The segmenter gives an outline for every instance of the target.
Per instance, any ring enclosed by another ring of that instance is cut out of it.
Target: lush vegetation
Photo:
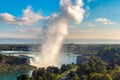
[[[29,51],[29,48],[32,46],[28,45],[9,45],[5,44],[7,45],[0,45],[0,50],[7,51]]]
[[[90,59],[88,64],[82,64],[84,63],[76,64],[62,65],[60,69],[56,67],[52,66],[52,67],[50,66],[45,69],[46,68],[39,68],[39,69],[34,71],[32,77],[27,80],[62,80],[60,79],[67,80],[119,80],[120,78],[120,67],[119,65],[115,65],[111,70],[110,66],[112,65],[107,64],[98,57],[94,56],[93,55]],[[20,80],[22,79],[17,79]]]
[[[119,66],[120,64],[120,46],[114,46],[110,45],[112,46],[107,46],[100,50],[97,54],[98,58],[99,57],[104,61],[109,64],[111,64],[111,66],[114,65],[118,64]]]
[[[56,67],[52,66],[48,66],[45,70],[45,68],[40,68],[38,69],[33,71],[32,77],[29,77],[30,78],[28,79],[27,79],[28,77],[25,77],[27,78],[25,80],[60,80],[61,78],[66,77],[64,76],[68,74],[68,72],[69,72],[76,68],[76,66],[77,65],[73,64],[66,65],[65,64],[61,66],[61,68]],[[17,80],[23,80],[22,78],[26,75],[21,75],[19,76],[18,76]]]
[[[26,70],[32,70],[36,67],[29,65],[30,63],[29,64],[29,59],[21,57],[10,56],[0,55],[0,72],[9,72],[13,71]]]
[[[18,64],[20,65],[11,64],[13,65],[9,64],[0,64],[0,72],[11,72],[15,71],[28,70],[32,70],[36,68],[34,66],[26,65],[20,64],[22,65]]]
[[[62,68],[58,68],[53,66],[52,67],[50,66],[45,69],[46,68],[40,68],[37,70],[33,71],[33,73],[31,77],[28,78],[30,79],[24,79],[27,80],[120,80],[120,45],[88,45],[80,46],[72,44],[68,47],[67,45],[67,49],[71,51],[71,52],[75,50],[76,50],[77,54],[84,54],[85,51],[85,54],[92,54],[94,55],[90,56],[88,63],[83,63],[73,64],[65,65],[65,64],[60,67]],[[79,53],[79,48],[83,48],[81,50],[82,53]],[[17,79],[20,80],[22,79]],[[21,75],[20,77],[22,77]]]
[[[67,80],[120,80],[120,45],[95,45],[97,44],[92,45],[88,45],[72,44],[64,44],[61,50],[65,52],[77,54],[82,54],[83,57],[89,56],[89,60],[88,63],[83,63],[71,64],[67,65],[65,64],[61,66],[61,68],[56,67],[54,66],[50,66],[46,68],[41,68],[34,70],[32,76],[30,77],[24,74],[25,75],[20,75],[18,78],[18,80],[62,80],[60,79]],[[0,50],[16,50],[20,51],[21,50],[28,51],[32,49],[33,51],[38,45],[33,48],[32,45],[13,45],[15,46],[9,45],[2,45],[1,47],[0,45]],[[6,64],[3,65],[2,61],[3,62],[4,62],[3,57],[0,57],[1,64],[0,65],[0,70],[4,72],[4,71],[17,69],[19,67],[20,67],[19,69],[25,69],[26,65],[21,65],[22,67],[19,66],[15,64]],[[88,54],[92,54],[93,55],[88,55]]]

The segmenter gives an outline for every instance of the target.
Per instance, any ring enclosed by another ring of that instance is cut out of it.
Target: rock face
[[[22,57],[10,56],[0,55],[0,64],[11,64],[20,65],[18,64],[29,65],[30,63],[29,58]]]

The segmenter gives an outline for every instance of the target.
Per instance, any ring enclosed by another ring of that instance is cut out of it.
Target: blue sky
[[[59,11],[60,6],[59,4],[60,0],[11,0],[13,1],[7,0],[0,0],[0,39],[2,43],[6,43],[2,40],[9,39],[16,42],[16,43],[19,42],[22,43],[25,39],[28,42],[32,43],[32,40],[38,40],[38,41],[42,39],[42,27],[43,23],[39,21],[38,20],[42,18],[43,15],[45,17],[49,16],[53,13],[57,13],[61,12]],[[72,23],[69,24],[69,28],[68,32],[69,32],[68,36],[66,38],[67,40],[72,39],[70,40],[87,39],[108,39],[119,40],[120,38],[120,4],[120,0],[83,0],[84,5],[83,7],[85,11],[84,18],[82,22],[83,23],[78,24]],[[25,10],[29,10],[28,14],[29,13],[34,17],[30,17],[30,19],[33,19],[30,22],[23,20],[24,16]],[[13,19],[14,17],[16,21],[12,22],[9,20]],[[7,40],[7,44],[8,43],[12,41]],[[42,16],[39,16],[39,14],[42,15]],[[21,42],[20,41],[20,40],[23,41]],[[71,0],[73,1],[75,0]],[[19,23],[18,21],[19,19]],[[22,40],[20,39],[24,39]],[[26,22],[23,22],[24,21]]]

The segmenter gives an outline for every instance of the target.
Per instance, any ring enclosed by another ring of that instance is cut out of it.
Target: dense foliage
[[[111,69],[109,64],[107,64],[102,60],[101,59],[101,58],[95,56],[91,56],[91,57],[88,64],[80,63],[81,64],[76,64],[62,65],[60,69],[56,67],[52,66],[52,67],[50,66],[45,69],[46,68],[39,68],[39,69],[34,71],[32,76],[31,79],[34,80],[119,80],[120,78],[120,67],[119,65],[115,65],[114,68]],[[60,76],[61,74],[63,76]],[[60,77],[58,78],[59,75]]]
[[[0,72],[8,72],[22,70],[33,70],[35,67],[36,69],[36,67],[29,65],[29,59],[21,57],[10,56],[2,55],[0,53]]]
[[[59,68],[54,66],[50,66],[46,68],[41,68],[34,70],[32,76],[30,77],[26,75],[20,75],[18,78],[18,80],[120,80],[120,45],[94,45],[88,45],[70,44],[65,44],[62,48],[63,51],[65,52],[77,54],[82,54],[82,56],[86,57],[86,55],[89,59],[90,60],[86,63],[82,63],[82,62],[75,64],[70,64],[68,65],[64,64]],[[4,46],[0,47],[1,50],[20,50],[20,48],[21,46],[17,47],[17,46],[10,47],[12,46],[6,47],[8,46]],[[22,46],[21,51],[22,50],[29,50],[30,46],[26,45],[27,46]],[[2,59],[0,56],[0,61],[2,61]],[[93,55],[88,55],[91,54]],[[2,69],[1,67],[0,69]],[[13,48],[14,47],[16,48]]]

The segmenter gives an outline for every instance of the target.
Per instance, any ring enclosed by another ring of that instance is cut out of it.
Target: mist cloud
[[[71,20],[77,22],[75,23],[80,23],[82,21],[83,17],[84,11],[81,7],[83,6],[82,0],[75,0],[77,1],[73,4],[70,0],[61,0],[60,5],[61,5],[61,9],[62,13],[61,14],[65,16],[69,21]]]
[[[68,26],[69,22],[73,22],[80,23],[83,19],[83,15],[84,13],[82,0],[76,0],[74,4],[71,0],[61,0],[60,3],[60,13],[58,14],[54,13],[46,19],[45,24],[43,27],[43,32],[44,32],[43,34],[44,38],[43,38],[44,40],[43,41],[41,53],[37,56],[40,57],[36,59],[39,59],[35,61],[39,61],[35,63],[37,64],[32,64],[39,67],[40,66],[44,67],[54,65],[59,65],[58,58],[60,49],[65,38],[68,33]],[[61,59],[60,56],[59,59]]]

